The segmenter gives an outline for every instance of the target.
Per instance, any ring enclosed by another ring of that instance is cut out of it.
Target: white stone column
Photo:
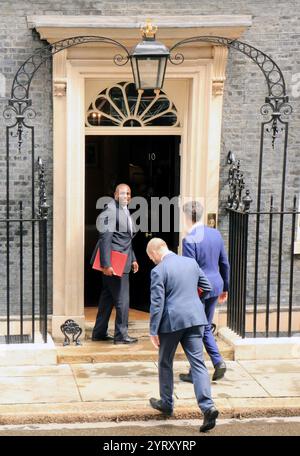
[[[66,51],[62,51],[55,56],[54,65],[54,191],[54,234],[53,257],[53,302],[52,335],[55,339],[63,337],[59,326],[67,319],[74,319],[84,331],[84,198],[84,172],[85,168],[84,151],[84,81],[66,60]],[[68,85],[64,95],[64,85],[68,80]]]
[[[219,181],[220,163],[221,141],[222,114],[224,85],[225,79],[225,75],[228,52],[227,47],[219,46],[214,46],[213,51],[212,80],[210,90],[210,98],[208,130],[208,145],[206,183],[206,193],[207,197],[206,204],[206,214],[213,213],[218,217],[219,193]]]

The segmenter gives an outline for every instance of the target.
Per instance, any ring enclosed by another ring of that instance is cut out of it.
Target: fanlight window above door
[[[98,94],[94,101],[92,101],[87,112],[86,119],[86,127],[93,127],[98,126],[135,127],[158,126],[169,126],[176,127],[180,126],[176,108],[172,102],[161,90],[136,90],[134,83],[130,82],[120,82],[104,90]]]

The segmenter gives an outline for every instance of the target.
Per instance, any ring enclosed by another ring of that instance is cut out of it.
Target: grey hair
[[[199,222],[201,219],[203,212],[203,207],[199,201],[188,201],[190,202],[186,202],[183,206],[183,211],[193,223]]]
[[[148,242],[146,250],[148,252],[146,253],[153,252],[160,252],[160,251],[168,248],[167,244],[166,243],[163,239],[159,238],[153,238]]]

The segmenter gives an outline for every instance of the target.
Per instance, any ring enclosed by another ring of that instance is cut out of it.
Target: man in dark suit
[[[159,349],[159,375],[160,399],[150,398],[150,405],[164,414],[169,415],[173,414],[173,361],[178,344],[181,343],[191,367],[195,393],[199,407],[204,415],[204,420],[199,432],[205,432],[214,427],[218,413],[211,396],[209,375],[204,362],[202,338],[207,321],[202,303],[198,296],[197,287],[201,287],[204,294],[211,290],[211,286],[195,260],[177,255],[169,250],[165,242],[158,238],[154,238],[147,244],[147,253],[150,259],[157,265],[151,272],[150,338],[154,346]]]
[[[129,186],[125,184],[119,184],[115,190],[114,198],[100,215],[97,220],[97,228],[99,231],[99,240],[95,248],[99,246],[101,263],[103,275],[103,286],[101,295],[95,324],[92,335],[92,340],[96,341],[101,340],[110,340],[114,339],[114,344],[131,344],[137,342],[138,339],[128,336],[129,289],[129,274],[132,269],[135,274],[139,268],[132,246],[132,239],[135,233],[134,225],[127,207],[131,198],[131,191]],[[128,254],[127,262],[122,277],[116,276],[110,261],[112,249],[113,250]],[[114,305],[116,309],[115,330],[114,337],[107,334],[109,319]]]
[[[229,283],[229,264],[227,255],[225,249],[224,242],[220,233],[217,229],[211,228],[200,224],[203,212],[203,208],[199,201],[191,201],[186,203],[183,207],[189,232],[183,240],[183,245],[182,254],[187,257],[194,258],[212,285],[212,289],[203,299],[208,324],[204,331],[203,342],[206,350],[211,359],[214,368],[213,381],[221,379],[224,375],[226,371],[226,365],[221,355],[212,332],[212,322],[216,306],[218,302],[222,303],[227,300]],[[182,381],[192,382],[192,377],[190,372],[187,374],[179,374]]]

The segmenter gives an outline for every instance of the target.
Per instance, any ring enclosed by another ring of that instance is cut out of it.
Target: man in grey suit
[[[150,405],[155,409],[169,416],[173,413],[173,361],[178,344],[180,343],[190,363],[195,393],[199,407],[204,415],[204,420],[199,432],[205,432],[214,427],[218,413],[211,396],[210,379],[204,360],[202,340],[205,326],[207,322],[203,305],[198,295],[197,287],[201,287],[204,294],[211,290],[210,284],[194,259],[179,256],[169,250],[165,242],[158,238],[154,238],[147,244],[147,253],[150,259],[157,265],[151,272],[150,338],[154,346],[159,349],[159,375],[160,399],[150,398]]]
[[[103,286],[101,295],[95,324],[92,335],[92,340],[97,341],[114,339],[114,344],[131,344],[137,342],[137,339],[128,336],[129,289],[129,274],[132,269],[135,274],[139,268],[132,246],[132,239],[135,234],[134,225],[127,207],[131,198],[131,191],[129,186],[125,184],[120,184],[115,188],[114,200],[108,204],[107,208],[102,212],[97,220],[97,227],[99,231],[99,240],[96,246],[93,256],[99,246],[100,252],[100,258],[103,275]],[[122,277],[116,276],[111,263],[111,250],[127,253],[128,257]],[[114,305],[116,309],[115,330],[114,337],[107,334],[109,319]]]

